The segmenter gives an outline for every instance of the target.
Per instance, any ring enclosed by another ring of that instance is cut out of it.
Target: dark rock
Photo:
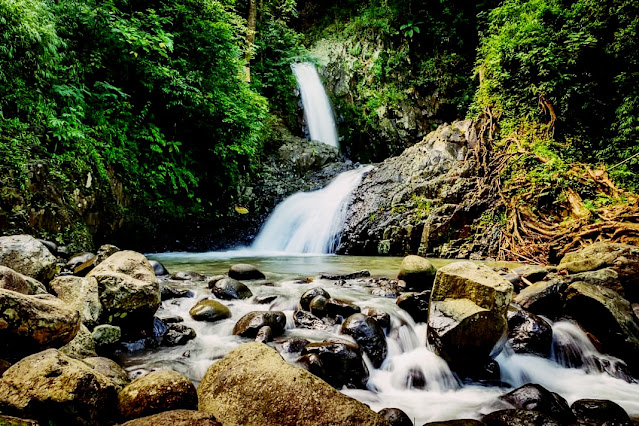
[[[508,322],[508,341],[512,349],[517,353],[526,353],[546,357],[550,355],[553,334],[551,326],[545,320],[538,316],[521,309],[510,309],[507,314]]]
[[[259,296],[255,297],[254,302],[254,303],[259,304],[268,304],[276,300],[279,297],[276,295],[272,295],[268,296]]]
[[[513,409],[495,411],[485,416],[481,419],[486,426],[560,426],[563,424],[542,413],[537,411]]]
[[[310,343],[307,339],[301,338],[291,338],[282,344],[282,348],[284,352],[289,353],[299,353],[303,350],[306,345]]]
[[[231,317],[231,312],[224,304],[214,300],[206,299],[200,301],[190,309],[189,313],[193,319],[199,321],[216,322]]]
[[[212,289],[217,282],[225,278],[227,278],[227,276],[225,275],[219,274],[221,275],[216,275],[212,277],[208,280],[208,288],[211,289]]]
[[[526,265],[515,268],[511,271],[531,283],[535,283],[544,280],[549,273],[556,271],[556,267],[552,266]]]
[[[190,340],[194,339],[196,336],[195,330],[182,324],[178,323],[169,324],[168,330],[164,336],[162,344],[164,346],[172,347],[173,346],[184,345]]]
[[[173,315],[171,316],[167,316],[159,318],[166,324],[170,324],[183,322],[184,320],[183,318],[177,315]]]
[[[368,355],[373,365],[378,369],[386,357],[388,349],[385,334],[374,318],[359,313],[350,316],[343,323],[340,331],[343,334],[353,337],[362,350]]]
[[[164,337],[168,330],[168,325],[159,318],[155,317],[153,319],[153,323],[151,331],[151,337],[155,340],[158,345],[163,341]]]
[[[92,261],[96,258],[95,254],[88,252],[84,252],[73,255],[67,262],[65,268],[73,272],[75,268],[87,262]]]
[[[483,426],[486,424],[478,420],[470,419],[459,419],[455,420],[443,421],[434,422],[430,422],[423,425],[424,426]]]
[[[87,276],[86,275],[95,268],[97,260],[97,256],[89,260],[76,266],[72,271],[73,275],[81,277]]]
[[[389,422],[390,426],[414,426],[412,421],[405,412],[400,409],[396,408],[385,408],[377,412]]]
[[[318,295],[312,299],[309,305],[309,309],[311,313],[319,318],[325,317],[327,313],[326,308],[328,301],[324,296]]]
[[[370,277],[370,272],[366,270],[355,272],[348,274],[320,274],[318,279],[335,280],[346,280],[363,278]]]
[[[246,299],[252,297],[252,292],[246,285],[232,278],[225,278],[216,282],[211,289],[214,295],[220,299],[227,300],[231,300]]]
[[[569,285],[575,282],[585,282],[592,285],[596,285],[613,290],[625,298],[625,290],[621,283],[617,272],[612,268],[606,268],[593,271],[588,271],[569,275],[560,278]]]
[[[158,276],[164,276],[169,275],[169,271],[165,268],[163,264],[156,260],[149,260],[150,263],[157,277]]]
[[[390,315],[388,313],[384,312],[377,308],[373,307],[365,307],[361,309],[361,313],[370,317],[376,320],[377,324],[383,329],[389,330],[391,323]]]
[[[286,325],[286,318],[283,312],[273,311],[254,311],[243,316],[236,324],[233,330],[233,334],[243,336],[241,337],[255,338],[258,332],[263,326],[268,326],[272,328],[273,336],[277,336],[283,333]]]
[[[0,359],[0,378],[2,375],[12,364],[6,360]],[[308,344],[308,341],[307,342]]]
[[[7,416],[0,414],[0,425],[5,426],[39,426],[38,422],[34,420],[20,418],[11,416]]]
[[[228,276],[234,279],[239,280],[254,280],[265,279],[265,275],[254,266],[249,264],[234,264],[229,268]]]
[[[420,322],[424,323],[427,322],[429,302],[430,301],[431,291],[426,291],[419,293],[404,293],[398,297],[396,303],[400,308],[404,310],[412,317],[415,322]]]
[[[299,310],[294,312],[293,317],[296,327],[305,329],[322,330],[329,330],[332,326],[326,323],[321,319],[310,313],[306,311]]]
[[[368,370],[363,361],[361,350],[358,345],[350,342],[338,339],[328,339],[321,342],[308,344],[302,352],[302,359],[307,358],[311,355],[317,356],[321,367],[322,374],[321,378],[339,390],[344,386],[351,388],[358,388],[365,389],[369,374]],[[310,371],[316,373],[317,371]]]
[[[161,285],[161,300],[163,301],[178,298],[191,298],[195,296],[195,293],[191,290],[187,288],[182,288],[176,285],[166,284],[166,283]]]
[[[327,299],[330,299],[330,295],[325,289],[318,287],[310,289],[303,293],[300,299],[299,303],[302,310],[309,311],[310,307],[310,303],[315,297],[320,295]]]
[[[496,361],[489,357],[484,359],[483,363],[478,361],[472,363],[472,364],[457,366],[455,372],[459,377],[463,383],[470,383],[481,384],[487,386],[493,386],[508,387],[504,383],[500,381],[501,374],[499,365]]]
[[[213,415],[193,410],[171,410],[149,416],[138,418],[127,422],[121,425],[123,426],[222,426],[221,423],[217,422]]]
[[[537,384],[526,384],[500,397],[500,400],[504,401],[510,404],[515,408],[525,410],[533,410],[544,414],[554,419],[561,424],[571,424],[576,421],[575,417],[565,399],[556,393],[552,392]]]
[[[543,315],[552,318],[556,318],[557,313],[561,311],[563,306],[563,292],[567,287],[567,283],[559,279],[553,279],[549,281],[540,281],[524,289],[514,298],[514,302],[521,306],[525,310],[538,315]]]
[[[579,425],[586,426],[632,426],[633,423],[624,409],[614,402],[609,400],[589,399],[581,399],[574,402],[571,407],[572,411],[577,418]]]
[[[271,327],[267,326],[265,326],[260,328],[256,336],[255,341],[261,343],[265,343],[269,342],[273,340],[273,335]]]
[[[346,318],[354,314],[361,312],[361,308],[358,306],[350,302],[338,299],[331,298],[327,301],[326,306],[326,315],[332,318]]]
[[[433,283],[435,278],[436,270],[435,268],[428,259],[414,255],[410,255],[405,257],[402,261],[398,275],[398,279],[406,282],[407,289],[419,291],[423,291],[432,289]]]

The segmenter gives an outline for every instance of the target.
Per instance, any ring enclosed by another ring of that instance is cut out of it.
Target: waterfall
[[[310,139],[322,142],[338,148],[338,138],[333,113],[330,102],[314,65],[310,63],[296,63],[291,65],[292,71],[296,78],[301,95],[304,110],[304,114],[310,135]]]
[[[359,184],[364,174],[372,169],[371,165],[339,174],[326,188],[307,193],[301,192],[292,195],[279,204],[269,217],[252,245],[252,249],[263,251],[271,251],[295,253],[333,253],[339,240],[345,218],[346,210],[351,194]]]

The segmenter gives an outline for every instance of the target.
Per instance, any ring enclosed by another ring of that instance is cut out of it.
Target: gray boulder
[[[135,419],[122,424],[122,426],[222,426],[221,423],[217,422],[213,415],[193,410],[173,410]]]
[[[102,306],[100,302],[97,280],[93,277],[60,276],[51,281],[50,286],[51,290],[62,300],[68,304],[73,308],[79,311],[83,324],[90,328],[92,328],[99,323],[102,310]]]
[[[131,382],[131,381],[127,373],[115,362],[109,358],[99,357],[88,357],[81,360],[87,365],[101,374],[112,382],[118,392],[125,386]]]
[[[47,291],[44,285],[35,279],[19,273],[10,268],[4,266],[0,266],[0,288],[3,289],[15,291],[27,295],[42,294],[46,294]]]
[[[92,334],[85,325],[81,325],[79,330],[74,339],[59,349],[61,353],[72,358],[81,360],[88,357],[93,357],[97,356],[95,343]]]
[[[44,283],[48,282],[55,274],[57,270],[56,259],[46,247],[38,240],[28,235],[16,235],[0,237],[0,264]]]
[[[360,347],[368,356],[375,367],[379,368],[387,355],[388,349],[385,334],[374,318],[358,313],[347,318],[342,325],[340,330],[342,334],[350,336],[355,340]]]
[[[429,260],[420,256],[412,255],[408,255],[402,260],[397,278],[406,282],[408,290],[423,291],[431,289],[435,278],[436,270],[435,268]]]

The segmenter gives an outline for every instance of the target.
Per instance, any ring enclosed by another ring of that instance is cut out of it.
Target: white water
[[[333,253],[336,249],[345,219],[346,210],[351,194],[361,181],[364,174],[370,170],[373,166],[366,166],[358,169],[345,172],[338,175],[327,187],[311,192],[300,192],[292,195],[279,204],[266,221],[251,247],[253,250],[292,253]]]
[[[338,139],[333,112],[330,102],[314,65],[310,63],[296,63],[291,65],[292,71],[296,78],[301,95],[304,111],[305,118],[311,139],[322,142],[338,148]]]

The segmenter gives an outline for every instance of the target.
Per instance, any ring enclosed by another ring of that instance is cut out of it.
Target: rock
[[[81,360],[87,365],[101,374],[112,382],[115,387],[116,391],[119,391],[131,381],[127,373],[115,362],[109,358],[99,357],[88,357]]]
[[[370,317],[376,320],[377,324],[383,329],[389,330],[391,323],[390,315],[389,314],[378,309],[374,307],[365,307],[361,309],[361,313]]]
[[[325,310],[327,316],[333,318],[337,319],[342,318],[346,318],[354,314],[361,312],[361,308],[353,303],[343,300],[331,298],[327,300]]]
[[[228,274],[229,277],[238,280],[253,280],[266,279],[265,275],[254,266],[249,264],[235,264],[230,267]]]
[[[581,399],[574,402],[571,406],[572,411],[577,418],[579,425],[588,426],[632,426],[633,423],[624,409],[613,401],[594,399]]]
[[[384,332],[374,319],[363,314],[359,313],[347,318],[342,325],[340,332],[353,338],[364,352],[368,355],[372,363],[376,368],[380,367],[387,354],[388,348]]]
[[[5,416],[0,413],[0,425],[5,426],[39,426],[38,422],[34,420],[26,419],[10,416]]]
[[[554,319],[558,313],[562,310],[563,304],[563,291],[567,288],[568,284],[558,279],[554,279],[549,281],[544,281],[538,282],[524,289],[514,298],[514,302],[521,306],[524,309],[534,314],[547,316]]]
[[[415,322],[420,322],[424,323],[427,322],[428,316],[428,310],[430,299],[431,291],[425,291],[420,293],[413,293],[411,292],[402,294],[398,297],[396,302],[397,306],[404,310],[412,317]]]
[[[213,414],[223,425],[256,425],[275,424],[283,426],[362,425],[388,425],[385,420],[363,404],[343,394],[308,372],[286,362],[274,349],[259,343],[247,343],[231,351],[227,356],[210,367],[198,388],[199,406],[200,411]]]
[[[533,410],[544,414],[554,419],[560,424],[572,424],[576,421],[575,417],[565,399],[556,393],[552,392],[537,384],[527,384],[516,389],[501,396],[499,399],[508,403],[517,409],[528,410]]]
[[[329,330],[333,326],[325,322],[321,319],[310,313],[306,311],[299,310],[294,312],[293,317],[296,327],[304,329],[323,330]]]
[[[153,269],[146,258],[142,254],[132,251],[119,251],[109,257],[93,269],[87,276],[95,278],[98,282],[99,295],[102,306],[102,316],[103,322],[118,325],[125,329],[132,328],[139,328],[149,323],[152,319],[160,304],[160,293],[159,286]]]
[[[4,372],[5,371],[12,365],[11,363],[5,360],[1,359],[0,360],[0,378]]]
[[[0,266],[0,289],[10,290],[27,295],[42,294],[46,294],[47,291],[44,285],[35,279],[19,273],[10,268],[4,266]]]
[[[478,360],[468,365],[461,365],[456,367],[455,372],[459,377],[462,383],[469,384],[480,384],[484,386],[490,386],[511,387],[507,384],[506,384],[500,380],[501,376],[500,366],[495,360],[487,356],[484,360]]]
[[[456,420],[442,421],[434,422],[430,422],[423,425],[424,426],[483,426],[486,424],[478,420],[470,419],[460,419]]]
[[[212,289],[217,282],[225,278],[227,278],[227,276],[225,275],[219,274],[221,275],[216,275],[208,279],[208,288],[211,289]]]
[[[5,372],[0,383],[0,410],[7,414],[36,419],[43,424],[92,425],[108,423],[115,411],[116,392],[113,384],[105,377],[81,361],[71,359],[53,348],[22,359]]]
[[[168,325],[168,330],[164,336],[162,344],[169,347],[173,346],[184,345],[189,341],[195,338],[196,334],[195,330],[182,324],[177,323],[173,323]]]
[[[161,300],[163,301],[178,298],[191,298],[195,296],[195,293],[187,287],[182,287],[178,285],[173,285],[168,283],[160,284]]]
[[[196,410],[198,405],[198,399],[195,386],[190,380],[180,373],[170,370],[157,370],[138,378],[123,388],[118,395],[118,405],[121,418],[127,420],[152,415],[161,412],[181,409],[190,410]]]
[[[72,273],[77,276],[82,277],[86,276],[89,272],[95,268],[97,260],[97,256],[96,256],[85,262],[80,264],[74,268],[73,267]]]
[[[217,422],[213,415],[204,413],[199,411],[187,410],[173,410],[135,419],[122,424],[122,426],[222,426],[221,423]]]
[[[309,311],[310,309],[310,302],[317,296],[321,296],[327,299],[331,297],[329,293],[325,289],[318,287],[310,289],[303,293],[300,299],[299,304],[302,310]]]
[[[78,312],[59,299],[50,294],[26,295],[9,290],[0,289],[0,358],[15,359],[49,348],[61,347],[69,342],[76,336],[81,324],[80,316]]]
[[[282,348],[285,353],[299,353],[303,350],[306,345],[310,343],[307,339],[301,338],[291,338],[282,344]]]
[[[567,291],[565,313],[571,316],[582,326],[596,337],[603,346],[604,350],[626,361],[632,370],[639,371],[639,326],[636,320],[630,303],[612,290],[602,287],[580,282],[570,284]]]
[[[279,297],[276,295],[268,295],[266,296],[259,296],[255,297],[254,302],[254,303],[259,304],[267,304],[271,303],[277,299]]]
[[[311,301],[309,305],[309,309],[311,313],[319,318],[325,317],[327,313],[326,308],[328,301],[323,295],[319,295],[314,297]]]
[[[420,291],[429,290],[432,288],[436,272],[435,268],[428,259],[414,255],[408,255],[402,260],[397,278],[406,282],[408,289]]]
[[[96,255],[92,253],[88,252],[82,252],[74,255],[68,260],[65,266],[65,270],[73,272],[81,265],[85,264],[89,264],[93,265],[94,260],[96,259]]]
[[[269,342],[273,340],[272,331],[271,327],[267,326],[264,326],[259,329],[255,339],[255,341],[261,343],[265,343]]]
[[[231,312],[226,306],[217,301],[206,299],[199,302],[190,309],[189,313],[194,320],[201,321],[214,322],[231,317]]]
[[[168,325],[158,317],[153,317],[153,323],[151,331],[151,338],[156,345],[160,345],[162,342],[165,335],[168,331]]]
[[[283,333],[286,325],[286,318],[283,312],[275,311],[254,311],[243,316],[236,324],[233,330],[233,334],[243,336],[241,337],[255,338],[260,328],[267,326],[271,327],[274,336],[277,336]]]
[[[370,272],[366,270],[361,270],[363,271],[359,271],[347,274],[320,274],[318,279],[335,280],[348,280],[362,278],[370,277]]]
[[[72,358],[81,360],[88,357],[93,357],[97,356],[96,351],[96,347],[91,333],[86,326],[82,325],[79,330],[74,339],[59,349],[61,353]]]
[[[568,284],[581,281],[593,285],[597,285],[608,288],[617,292],[623,297],[625,297],[625,292],[624,288],[621,284],[618,273],[612,268],[604,268],[593,271],[589,271],[573,274],[566,277],[562,277],[562,280]]]
[[[378,412],[381,416],[385,418],[391,426],[414,426],[412,421],[405,412],[397,408],[384,408]]]
[[[363,360],[361,351],[358,345],[345,340],[335,339],[328,339],[321,342],[307,344],[301,353],[302,357],[297,361],[311,367],[309,371],[317,375],[331,385],[338,389],[344,387],[365,389],[369,376],[369,372]],[[316,361],[308,363],[307,360],[314,360]]]
[[[54,279],[50,282],[50,289],[62,300],[79,311],[83,324],[92,329],[96,325],[97,325],[101,315],[102,310],[102,306],[99,298],[98,283],[96,279],[92,277],[59,276]]]
[[[122,333],[120,327],[106,324],[101,324],[103,325],[96,326],[93,331],[92,334],[93,339],[98,350],[114,345],[120,341],[122,337]]]
[[[0,265],[10,268],[17,272],[33,278],[41,282],[46,283],[54,276],[57,271],[57,263],[56,259],[46,247],[35,238],[27,235],[0,236]]]
[[[189,271],[187,272],[183,271],[179,271],[171,274],[170,279],[174,280],[185,281],[202,281],[206,278],[203,274],[193,271]]]
[[[211,289],[213,293],[217,298],[225,300],[231,300],[246,299],[252,297],[253,294],[249,288],[244,284],[232,278],[223,278],[215,283]]]
[[[109,244],[105,244],[100,246],[96,253],[96,258],[94,263],[96,266],[114,254],[120,251],[119,247]]]
[[[526,353],[546,357],[550,356],[553,335],[551,326],[542,318],[524,310],[515,308],[508,311],[507,315],[508,323],[508,341],[512,349],[517,353]]]
[[[455,262],[438,270],[432,292],[429,309],[427,336],[436,353],[447,361],[453,370],[462,367],[467,370],[473,365],[489,356],[494,356],[500,352],[507,329],[506,311],[512,299],[512,284],[486,266],[474,264],[470,262]]]
[[[605,242],[598,242],[581,249],[576,252],[570,253],[564,256],[557,267],[558,270],[567,270],[571,273],[576,273],[595,270],[607,267],[612,268],[617,274],[623,288],[625,298],[631,302],[639,302],[639,283],[636,278],[639,274],[639,247],[631,245],[625,244]]]
[[[486,426],[559,426],[563,425],[550,417],[537,411],[512,409],[508,409],[506,410],[499,410],[486,415],[481,419]]]
[[[163,264],[156,260],[148,260],[151,265],[153,269],[156,276],[165,276],[169,275],[169,271],[167,270]]]
[[[523,265],[512,270],[512,272],[532,283],[544,280],[549,273],[556,271],[556,267],[552,266],[528,265]]]

